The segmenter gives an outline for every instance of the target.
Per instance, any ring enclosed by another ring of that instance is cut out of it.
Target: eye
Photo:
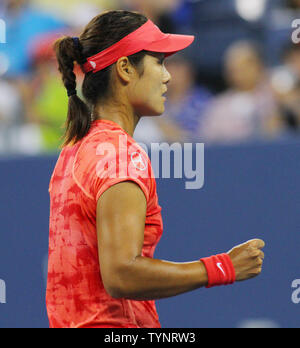
[[[162,65],[164,64],[165,58],[166,57],[163,57],[159,59],[159,64]]]

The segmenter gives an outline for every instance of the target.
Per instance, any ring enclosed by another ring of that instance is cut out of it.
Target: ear
[[[123,57],[119,59],[116,64],[116,70],[117,74],[125,83],[129,83],[133,76],[134,76],[134,72],[135,72],[130,62],[129,61],[128,57]]]

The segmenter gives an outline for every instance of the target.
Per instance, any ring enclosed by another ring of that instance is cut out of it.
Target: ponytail
[[[55,49],[59,67],[59,70],[62,75],[62,79],[69,98],[67,119],[65,125],[64,144],[61,146],[65,146],[70,144],[74,144],[83,138],[88,133],[91,126],[91,112],[85,102],[78,97],[76,89],[76,76],[74,72],[74,62],[76,61],[81,65],[83,61],[80,42],[77,38],[65,37],[55,42],[54,49]]]

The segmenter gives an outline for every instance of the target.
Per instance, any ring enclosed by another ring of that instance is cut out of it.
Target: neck
[[[109,104],[104,105],[100,105],[95,108],[94,113],[94,119],[104,120],[108,120],[114,122],[120,126],[126,133],[133,137],[134,132],[137,125],[140,119],[134,112],[124,105],[124,106]]]

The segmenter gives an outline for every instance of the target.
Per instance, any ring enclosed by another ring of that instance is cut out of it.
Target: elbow
[[[126,294],[121,287],[110,285],[104,285],[105,289],[109,296],[115,299],[117,299],[126,298]]]
[[[130,277],[126,276],[127,272],[123,269],[121,270],[111,270],[107,275],[107,276],[102,278],[104,287],[109,296],[110,296],[115,299],[127,298],[131,298],[129,287],[130,281]]]

